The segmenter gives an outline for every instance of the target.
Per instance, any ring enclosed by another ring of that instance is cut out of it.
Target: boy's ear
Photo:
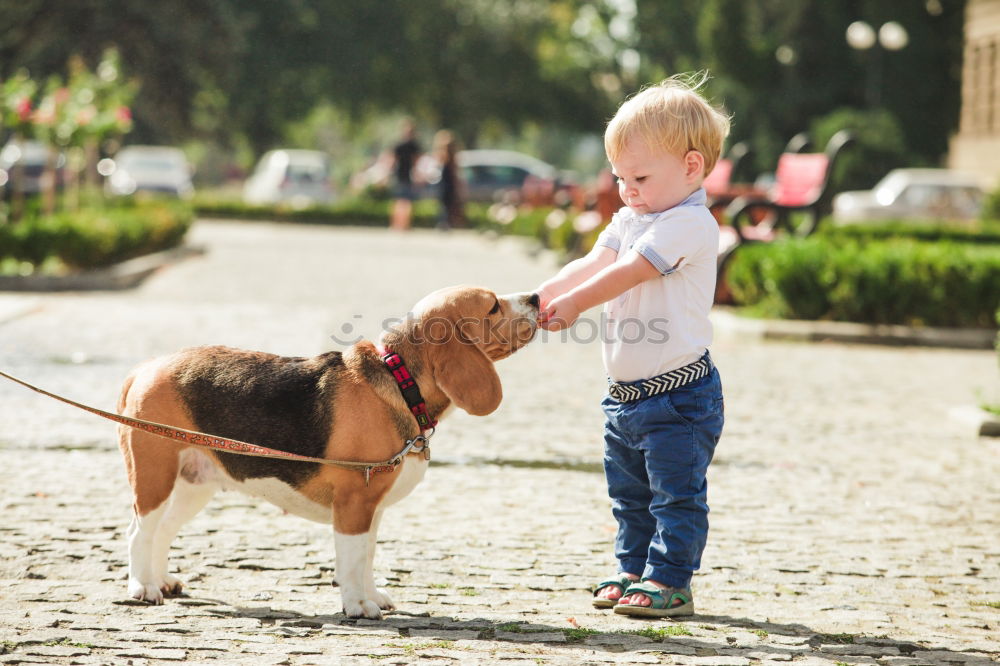
[[[708,175],[704,173],[705,165],[705,160],[704,156],[700,151],[692,149],[687,152],[684,159],[685,163],[685,172],[687,177],[690,182],[694,182]]]

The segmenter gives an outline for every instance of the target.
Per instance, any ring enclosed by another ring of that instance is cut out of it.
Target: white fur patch
[[[421,456],[411,455],[404,459],[398,472],[398,477],[379,505],[380,510],[397,502],[409,495],[423,478],[429,465],[428,461]]]
[[[374,583],[371,579],[371,561],[373,544],[368,533],[349,535],[334,531],[336,555],[336,578],[341,590],[344,612],[349,617],[366,617],[372,619],[381,619],[380,601],[387,602],[389,600],[369,598],[369,593],[374,592]]]
[[[198,484],[212,484],[228,491],[235,491],[267,501],[292,514],[318,523],[329,524],[333,521],[332,509],[309,499],[291,486],[275,478],[257,478],[240,481],[233,479],[223,472],[202,452],[189,448],[181,454],[181,475],[184,480]],[[394,504],[410,494],[423,478],[429,463],[420,456],[407,456],[402,463],[396,480],[380,504],[380,509]]]
[[[192,484],[218,483],[222,481],[222,475],[211,459],[199,449],[189,448],[180,453],[180,468],[179,477]]]
[[[289,485],[275,478],[262,478],[248,479],[242,482],[227,478],[223,484],[224,490],[233,490],[265,500],[294,515],[316,522],[327,524],[332,522],[332,512],[330,507],[314,502]]]
[[[532,320],[536,319],[538,313],[537,308],[530,305],[529,300],[532,294],[528,293],[517,293],[498,297],[509,305],[514,316]]]
[[[162,574],[154,571],[155,540],[157,528],[166,508],[164,504],[144,516],[134,515],[127,532],[129,555],[129,594],[134,598],[156,604],[163,604]]]

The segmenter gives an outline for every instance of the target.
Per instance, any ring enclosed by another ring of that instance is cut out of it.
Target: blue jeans
[[[607,395],[601,403],[606,417],[604,464],[613,514],[619,524],[614,550],[622,571],[648,578],[673,587],[688,587],[694,571],[698,569],[707,538],[708,514],[706,473],[722,431],[724,420],[722,388],[718,371],[713,367],[708,375],[675,390],[634,402],[619,402]]]

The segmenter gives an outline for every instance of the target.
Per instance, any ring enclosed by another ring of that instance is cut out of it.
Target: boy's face
[[[690,151],[682,157],[665,151],[649,147],[644,141],[634,137],[626,142],[625,149],[612,164],[612,172],[617,177],[622,200],[638,214],[658,213],[677,205],[685,199],[699,186],[702,179],[703,157],[696,151]]]

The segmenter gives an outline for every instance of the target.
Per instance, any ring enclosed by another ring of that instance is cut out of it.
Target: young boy
[[[707,208],[702,181],[715,165],[729,128],[729,118],[701,98],[691,77],[675,76],[624,102],[605,130],[605,148],[626,207],[619,209],[588,255],[571,263],[539,287],[543,327],[552,331],[571,326],[582,312],[604,302],[607,321],[602,355],[611,386],[602,404],[606,417],[604,462],[613,514],[619,524],[615,545],[619,574],[596,585],[593,605],[627,615],[660,617],[694,614],[691,575],[699,567],[708,531],[706,472],[723,427],[723,402],[720,379],[707,350],[713,336],[709,315],[715,288],[719,227]]]

